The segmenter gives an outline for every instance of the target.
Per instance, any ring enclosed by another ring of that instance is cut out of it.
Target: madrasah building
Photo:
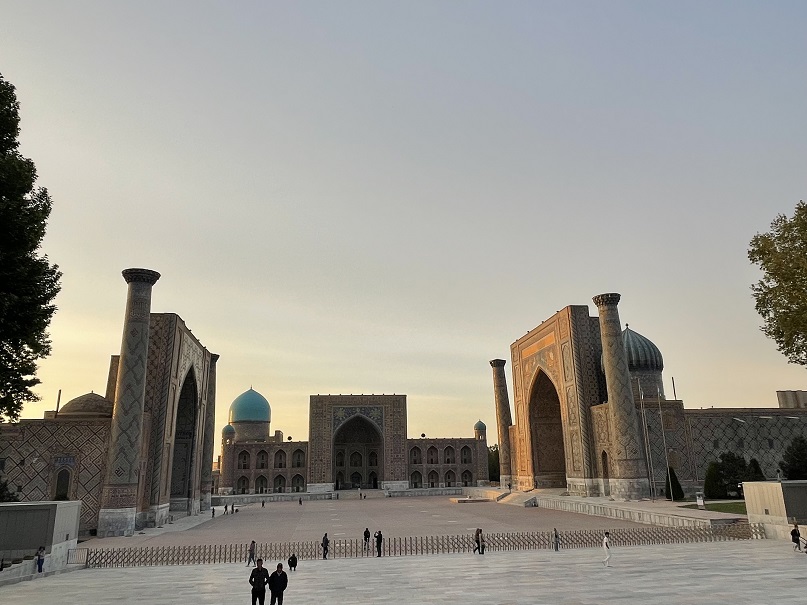
[[[685,491],[691,493],[702,488],[708,464],[729,450],[750,460],[755,457],[767,479],[776,479],[784,451],[796,435],[807,436],[807,394],[801,391],[778,391],[779,408],[727,408],[685,409],[682,400],[666,399],[662,378],[663,358],[659,348],[647,338],[620,323],[618,308],[620,294],[608,293],[592,298],[599,315],[591,317],[587,305],[569,305],[511,344],[510,351],[514,405],[511,409],[505,376],[506,359],[492,360],[502,485],[511,482],[514,489],[559,488],[578,496],[608,496],[619,499],[635,499],[663,493],[668,467],[673,468]]]

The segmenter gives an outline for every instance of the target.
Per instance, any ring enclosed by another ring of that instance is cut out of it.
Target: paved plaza
[[[237,514],[224,515],[220,507],[214,520],[207,515],[178,520],[174,525],[178,528],[188,527],[185,531],[170,531],[173,527],[149,529],[132,537],[98,538],[82,543],[82,547],[97,548],[131,546],[194,545],[246,543],[253,539],[259,542],[285,542],[319,540],[326,531],[332,539],[359,539],[366,526],[373,532],[380,528],[386,537],[422,536],[471,534],[477,526],[489,533],[538,531],[589,529],[640,527],[637,523],[545,509],[484,502],[469,504],[453,504],[445,497],[400,497],[396,498],[381,498],[304,501],[303,505],[294,502],[269,502],[264,509],[258,504],[242,505]]]
[[[804,603],[807,589],[807,555],[793,553],[790,544],[784,541],[756,540],[658,546],[624,547],[615,544],[610,569],[601,566],[602,549],[594,548],[556,552],[544,551],[489,552],[483,556],[473,554],[303,561],[290,579],[285,605],[336,603],[366,604],[409,603],[559,604],[570,605],[671,603],[677,605],[723,603],[757,605]],[[31,603],[97,604],[138,603],[143,605],[179,603],[230,605],[249,602],[248,569],[239,564],[82,570],[2,587],[2,605],[27,605]]]

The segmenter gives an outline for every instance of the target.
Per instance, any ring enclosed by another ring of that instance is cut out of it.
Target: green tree
[[[51,348],[47,330],[56,308],[53,301],[60,289],[58,267],[49,263],[47,256],[39,253],[52,203],[46,189],[35,187],[37,176],[34,162],[18,153],[19,106],[14,87],[0,75],[0,419],[17,420],[24,403],[40,399],[31,389],[41,381],[36,378],[37,361],[50,353]]]
[[[789,480],[800,480],[807,479],[807,440],[802,436],[796,436],[785,450],[783,454],[783,459],[780,463],[783,477]]]
[[[755,235],[750,242],[748,257],[751,262],[758,265],[763,274],[762,279],[752,287],[756,309],[763,319],[762,331],[776,342],[778,349],[794,364],[807,365],[807,205],[801,200],[796,206],[792,219],[782,214],[778,215],[771,224],[770,232]]]
[[[10,491],[7,480],[0,479],[0,502],[14,502],[19,501],[19,497],[17,493]]]
[[[666,480],[665,481],[665,491],[666,499],[670,500],[673,499],[677,501],[683,500],[685,496],[682,488],[675,472],[674,468],[670,467],[669,466]]]
[[[722,481],[719,462],[713,461],[708,465],[704,480],[704,494],[706,498],[715,499],[725,499],[727,496],[725,485]]]
[[[497,443],[488,447],[488,459],[489,481],[500,481],[500,470],[499,447]]]
[[[749,462],[747,472],[746,481],[765,481],[766,478],[757,459],[753,457]]]
[[[725,487],[725,490],[729,495],[733,493],[740,495],[740,489],[739,485],[745,480],[748,474],[748,465],[744,457],[733,452],[727,451],[719,456],[720,479]]]

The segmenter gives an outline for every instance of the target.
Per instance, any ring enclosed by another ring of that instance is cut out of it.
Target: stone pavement
[[[487,533],[551,531],[554,526],[560,531],[579,529],[602,529],[641,526],[632,522],[546,509],[506,506],[492,502],[454,504],[446,497],[406,497],[359,500],[318,500],[305,502],[301,507],[297,502],[270,502],[262,509],[259,504],[243,505],[237,514],[219,515],[214,520],[207,514],[179,519],[172,525],[147,530],[131,537],[97,538],[82,543],[79,547],[96,548],[143,546],[223,544],[246,543],[253,539],[259,542],[285,542],[319,540],[326,531],[332,539],[359,539],[366,526],[373,532],[380,528],[386,537],[423,536],[470,534],[479,526]]]
[[[795,553],[785,541],[757,540],[621,548],[615,543],[610,568],[603,568],[601,548],[548,551],[489,552],[483,556],[468,554],[301,562],[296,573],[291,574],[285,605],[344,603],[359,605],[394,603],[428,604],[447,603],[594,605],[668,603],[677,605],[729,603],[733,605],[788,605],[807,601],[807,555]],[[195,605],[249,603],[248,569],[241,564],[82,570],[4,587],[0,599],[3,605],[28,605],[32,603],[97,604],[138,603],[144,605],[191,603]]]

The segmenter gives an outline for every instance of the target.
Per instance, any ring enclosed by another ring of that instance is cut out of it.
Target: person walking
[[[302,503],[302,499],[300,496],[299,501],[299,505],[301,505],[302,507],[303,501]]]
[[[256,543],[254,540],[250,543],[248,551],[249,555],[249,559],[247,565],[248,566],[250,566],[250,563],[256,564],[255,558],[256,552]]]
[[[323,553],[323,559],[327,559],[329,548],[329,543],[330,541],[327,533],[325,533],[322,540],[321,544]]]
[[[212,518],[215,518],[215,508],[211,508],[212,516]]]
[[[371,534],[370,533],[369,528],[365,528],[364,532],[363,533],[363,547],[364,551],[369,551],[370,547],[369,541],[370,541]]]
[[[377,530],[374,535],[376,543],[377,557],[381,557],[382,555],[383,536],[381,530]]]
[[[224,515],[227,515],[228,509],[228,504],[225,504],[224,509]]]
[[[553,528],[553,547],[555,552],[559,552],[559,547],[560,541],[558,532],[556,528]]]
[[[296,571],[297,563],[297,558],[295,554],[293,553],[288,560],[288,563],[290,571]]]
[[[609,532],[606,531],[603,540],[602,544],[605,556],[602,562],[605,567],[610,567],[609,563],[611,556],[610,549],[610,545]]]
[[[480,537],[479,535],[480,541],[480,554],[484,556],[486,545],[484,535],[480,529]]]
[[[282,563],[278,563],[277,566],[276,571],[272,573],[268,580],[268,584],[271,596],[270,601],[270,605],[283,605],[283,594],[288,584],[288,579],[287,575],[283,570]]]
[[[38,574],[43,572],[43,568],[45,557],[45,546],[40,546],[35,556],[37,569]]]
[[[794,544],[794,551],[801,551],[800,538],[800,531],[798,527],[798,524],[794,524],[794,526],[790,533],[791,535],[791,540]]]
[[[261,508],[265,508],[265,500],[262,500],[261,503]]]
[[[475,545],[472,554],[474,554],[480,551],[480,543],[481,529],[477,528],[475,531],[474,537],[474,541]]]
[[[252,605],[256,605],[256,601],[260,605],[265,605],[265,598],[266,586],[269,582],[269,577],[268,570],[263,567],[263,559],[257,559],[256,566],[252,571],[249,580],[249,582],[252,587],[251,595],[252,599]]]

